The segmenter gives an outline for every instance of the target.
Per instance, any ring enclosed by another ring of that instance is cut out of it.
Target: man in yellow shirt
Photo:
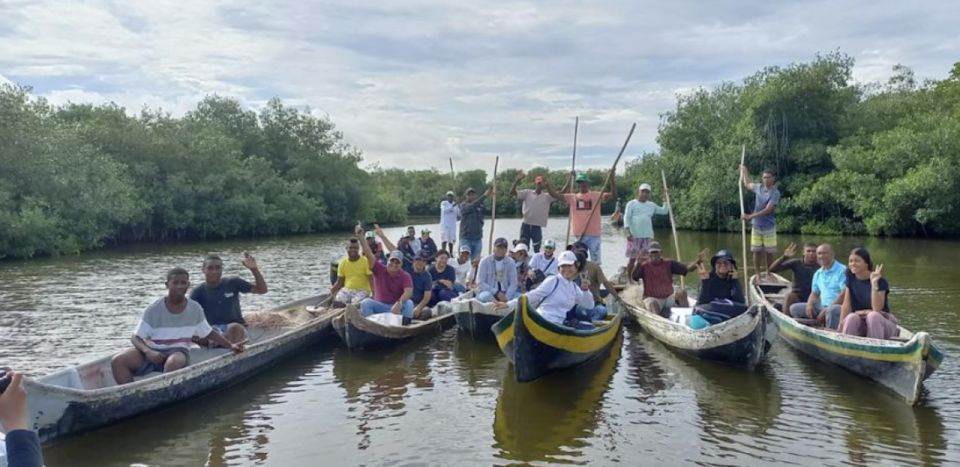
[[[363,300],[372,296],[372,272],[366,259],[360,256],[360,246],[358,238],[351,238],[348,242],[346,247],[347,257],[341,260],[337,269],[337,280],[330,290],[330,295],[333,299],[334,306],[344,307],[348,304],[358,304]]]

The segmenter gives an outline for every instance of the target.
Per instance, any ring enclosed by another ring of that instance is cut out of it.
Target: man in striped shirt
[[[203,309],[198,303],[185,297],[190,284],[188,272],[182,268],[173,268],[167,273],[166,282],[168,295],[157,300],[146,309],[131,340],[134,347],[119,354],[112,359],[111,365],[114,377],[118,384],[125,384],[133,381],[133,377],[146,375],[152,372],[170,372],[186,367],[189,363],[189,348],[194,337],[204,338],[236,353],[244,350],[244,343],[231,343],[218,331],[212,328],[206,320]]]

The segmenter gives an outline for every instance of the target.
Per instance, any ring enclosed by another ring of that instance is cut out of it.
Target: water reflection
[[[601,414],[601,403],[608,390],[620,357],[622,342],[622,337],[618,337],[613,343],[609,354],[587,363],[573,370],[551,374],[529,383],[517,383],[511,367],[503,371],[502,386],[497,402],[493,426],[495,442],[493,447],[498,450],[497,458],[513,461],[585,464],[590,459],[585,459],[583,449],[590,445]]]

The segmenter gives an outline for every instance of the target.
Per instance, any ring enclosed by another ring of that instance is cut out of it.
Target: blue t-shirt
[[[835,260],[829,270],[822,267],[815,272],[812,281],[812,292],[819,294],[821,307],[825,307],[832,304],[837,298],[845,286],[846,280],[846,267],[838,261]]]
[[[456,283],[456,272],[453,267],[448,264],[442,273],[438,271],[434,265],[429,270],[430,275],[432,279],[434,288],[447,288],[436,281],[440,280],[448,280],[452,283]]]
[[[852,310],[854,312],[861,310],[872,310],[872,285],[869,279],[863,280],[858,279],[852,275],[846,277],[846,286],[850,294]],[[878,289],[885,292],[882,311],[889,312],[888,300],[889,294],[889,284],[885,278],[881,278],[878,284]]]
[[[768,190],[762,183],[754,183],[752,191],[756,194],[755,206],[753,212],[758,212],[766,208],[769,203],[775,206],[779,203],[781,195],[777,188],[773,187]],[[763,216],[752,218],[752,227],[759,230],[771,230],[775,228],[775,215],[772,211],[771,213]]]
[[[189,298],[199,303],[203,309],[207,322],[212,325],[223,325],[233,323],[245,324],[241,311],[239,300],[240,293],[249,293],[253,287],[250,283],[238,277],[223,278],[216,288],[208,288],[205,283],[197,286],[190,292]]]
[[[412,272],[411,275],[413,286],[413,290],[411,298],[415,305],[422,301],[425,292],[433,290],[433,281],[430,273],[424,271],[422,272]]]

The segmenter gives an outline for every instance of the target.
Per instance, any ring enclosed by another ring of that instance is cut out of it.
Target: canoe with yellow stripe
[[[622,322],[622,310],[612,299],[608,304],[609,308],[616,311],[608,320],[595,322],[596,327],[591,330],[580,330],[553,323],[529,307],[526,295],[522,295],[516,310],[494,324],[491,328],[502,351],[513,364],[517,382],[527,382],[535,380],[545,374],[577,365],[592,359],[604,353],[619,334]]]
[[[942,350],[934,343],[931,336],[925,332],[914,333],[900,326],[898,338],[886,340],[844,335],[832,330],[805,324],[778,310],[772,305],[776,302],[782,302],[791,289],[791,282],[778,275],[772,274],[760,284],[751,281],[750,292],[754,300],[764,303],[783,340],[795,349],[814,358],[840,366],[850,371],[875,381],[895,392],[911,405],[919,401],[923,381],[938,368],[944,357]]]

